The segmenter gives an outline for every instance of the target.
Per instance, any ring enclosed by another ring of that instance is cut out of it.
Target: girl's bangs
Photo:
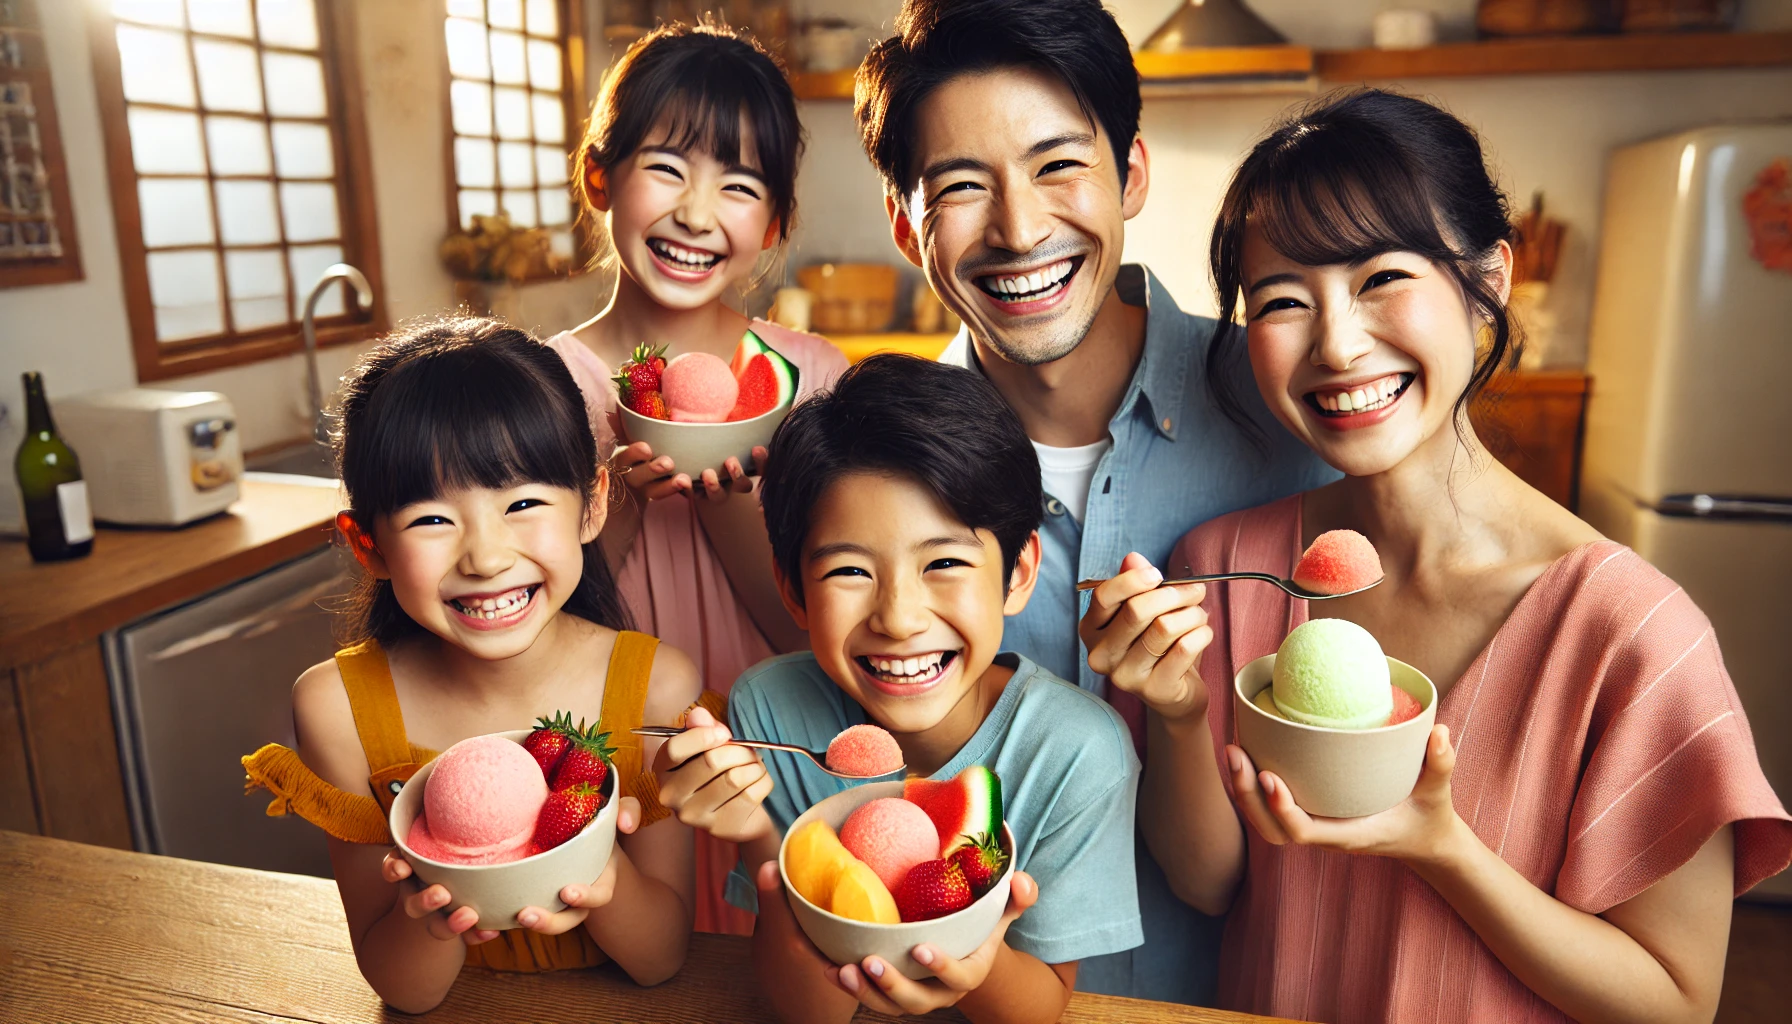
[[[576,423],[558,401],[542,399],[553,392],[517,363],[471,348],[410,364],[391,376],[370,402],[353,444],[344,451],[343,476],[360,484],[351,498],[354,508],[376,516],[467,488],[503,489],[525,483],[541,483],[589,494],[597,474],[595,446],[579,408]],[[352,462],[364,459],[378,472],[357,471]]]
[[[1288,258],[1305,265],[1357,264],[1394,250],[1415,252],[1437,261],[1460,258],[1443,237],[1434,210],[1416,175],[1387,149],[1364,150],[1321,128],[1308,128],[1268,154],[1244,182],[1246,216],[1273,248]]]

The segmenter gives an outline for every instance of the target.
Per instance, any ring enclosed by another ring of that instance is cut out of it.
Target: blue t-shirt
[[[1105,703],[1015,654],[1002,654],[997,662],[1015,669],[995,707],[960,751],[930,778],[946,781],[974,763],[989,767],[1001,780],[1005,817],[1015,838],[1016,869],[1026,871],[1039,883],[1040,899],[1008,929],[1007,944],[1049,963],[1063,963],[1129,949],[1143,942],[1133,867],[1134,804],[1140,768],[1124,721]],[[869,721],[864,709],[837,687],[808,651],[765,660],[741,676],[729,695],[729,723],[736,737],[793,744],[820,751],[844,728]],[[824,773],[799,755],[761,751],[775,785],[764,806],[781,832],[814,803],[855,784]],[[739,864],[728,879],[727,899],[746,910],[757,911],[757,892]]]

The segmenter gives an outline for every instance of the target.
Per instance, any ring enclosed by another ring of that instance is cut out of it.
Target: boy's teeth
[[[931,654],[905,658],[870,657],[866,659],[874,670],[883,675],[894,677],[912,677],[931,674],[938,669],[944,656],[943,651]]]

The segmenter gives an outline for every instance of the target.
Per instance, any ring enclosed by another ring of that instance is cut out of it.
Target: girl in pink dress
[[[632,45],[606,78],[578,153],[585,211],[602,225],[620,272],[612,303],[592,320],[547,342],[562,355],[583,391],[601,451],[615,450],[615,467],[628,487],[602,536],[635,625],[692,655],[708,688],[724,695],[744,669],[776,653],[808,646],[780,603],[770,574],[771,556],[752,478],[734,458],[725,463],[726,481],[708,468],[696,480],[646,445],[621,436],[612,371],[639,348],[669,347],[668,356],[701,350],[727,360],[749,328],[797,367],[800,397],[830,384],[848,364],[827,340],[742,316],[723,301],[751,281],[757,265],[786,238],[795,206],[794,180],[803,142],[794,97],[776,62],[752,42],[721,27],[679,25],[659,29]],[[734,847],[704,834],[698,838],[696,923],[700,930],[750,933],[752,918],[722,901],[723,880],[736,859]]]
[[[1211,247],[1224,325],[1242,300],[1243,337],[1261,398],[1288,429],[1346,475],[1339,483],[1202,524],[1182,540],[1171,565],[1201,574],[1250,569],[1285,577],[1318,532],[1353,528],[1376,544],[1387,577],[1376,589],[1311,607],[1259,582],[1153,589],[1162,576],[1135,553],[1094,596],[1081,635],[1147,747],[1138,818],[1176,893],[1199,908],[1229,915],[1220,973],[1223,1004],[1258,1013],[1326,1021],[1710,1021],[1721,989],[1732,898],[1792,861],[1792,821],[1766,781],[1709,622],[1680,589],[1627,548],[1607,540],[1486,455],[1464,413],[1469,399],[1515,350],[1504,308],[1512,264],[1506,201],[1487,176],[1478,140],[1462,122],[1418,100],[1367,90],[1328,101],[1277,129],[1247,157],[1224,200]],[[1245,662],[1270,652],[1309,614],[1354,620],[1439,685],[1440,700],[1422,774],[1410,798],[1390,810],[1354,820],[1311,817],[1276,774],[1258,771],[1233,740],[1231,681]],[[1216,335],[1209,368],[1240,357],[1237,330]]]

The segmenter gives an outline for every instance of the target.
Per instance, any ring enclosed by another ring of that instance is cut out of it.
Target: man
[[[1046,497],[1042,564],[1034,598],[1008,628],[1005,644],[1086,689],[1105,694],[1105,680],[1091,671],[1078,638],[1079,579],[1114,575],[1129,550],[1141,553],[1169,576],[1182,568],[1163,565],[1180,536],[1200,521],[1325,483],[1337,476],[1279,426],[1259,400],[1243,359],[1218,369],[1237,376],[1234,392],[1251,398],[1231,417],[1210,399],[1206,353],[1215,323],[1182,312],[1148,269],[1121,263],[1125,222],[1144,208],[1149,181],[1148,152],[1138,130],[1141,96],[1126,37],[1098,0],[905,0],[894,36],[875,47],[859,72],[856,113],[867,152],[883,179],[894,242],[965,325],[941,359],[979,369],[1016,411],[1039,454]],[[1142,841],[1138,845],[1139,895],[1147,941],[1138,950],[1083,962],[1078,986],[1094,991],[1188,1002],[1211,1001],[1217,949],[1217,924],[1175,898]]]

